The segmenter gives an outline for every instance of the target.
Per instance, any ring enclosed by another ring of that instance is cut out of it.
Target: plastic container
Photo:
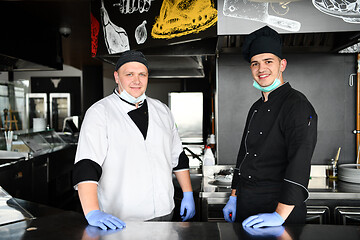
[[[215,158],[213,153],[210,147],[208,146],[205,147],[203,162],[203,165],[206,166],[211,166],[215,165]]]

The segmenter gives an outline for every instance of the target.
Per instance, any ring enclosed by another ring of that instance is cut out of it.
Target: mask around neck
[[[120,80],[119,79],[119,84],[122,89],[123,89],[120,93],[120,88],[118,87],[117,89],[119,93],[119,96],[126,101],[130,103],[135,104],[145,100],[146,98],[145,92],[140,96],[136,98],[129,94],[122,85]]]
[[[130,103],[135,104],[139,102],[143,101],[147,98],[146,97],[145,93],[144,93],[140,96],[136,98],[132,96],[124,89],[119,93],[119,95],[120,97]]]
[[[275,89],[279,86],[280,86],[281,82],[279,78],[276,78],[273,83],[269,86],[265,87],[261,87],[254,79],[253,84],[253,86],[257,89],[263,92],[269,92]]]

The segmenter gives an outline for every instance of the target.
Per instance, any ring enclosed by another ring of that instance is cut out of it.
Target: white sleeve
[[[106,112],[104,106],[100,104],[91,106],[87,111],[82,124],[75,158],[75,163],[84,159],[88,159],[93,161],[97,163],[101,166],[105,159],[108,147],[107,130]]]

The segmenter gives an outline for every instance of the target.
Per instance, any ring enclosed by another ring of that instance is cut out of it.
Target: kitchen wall
[[[347,55],[333,54],[308,54],[284,54],[288,62],[283,78],[290,83],[292,87],[304,93],[313,105],[318,115],[318,140],[312,160],[312,164],[326,164],[329,159],[335,158],[338,148],[342,146],[339,163],[356,163],[356,149],[355,136],[352,132],[356,126],[356,78],[353,86],[349,86],[349,75],[356,72],[356,54]],[[244,61],[240,55],[228,54],[220,54],[218,61],[217,84],[217,148],[217,164],[235,164],[237,155],[246,118],[250,106],[260,97],[260,93],[252,87],[252,79],[248,63]]]

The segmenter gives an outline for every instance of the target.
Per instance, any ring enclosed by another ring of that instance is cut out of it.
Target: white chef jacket
[[[141,132],[127,113],[136,108],[122,100],[114,93],[91,106],[87,111],[81,128],[75,160],[75,164],[84,159],[88,159],[100,165],[102,169],[102,174],[98,184],[98,196],[100,209],[125,221],[142,221],[170,214],[174,207],[173,195],[174,191],[172,180],[172,169],[177,166],[180,153],[184,150],[172,115],[169,108],[164,104],[157,100],[147,97],[149,122],[147,136],[145,140]]]

